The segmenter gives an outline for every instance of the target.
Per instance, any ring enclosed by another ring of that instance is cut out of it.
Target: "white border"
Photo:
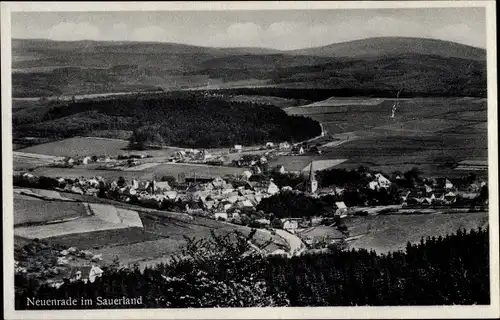
[[[300,1],[278,2],[248,2],[101,2],[97,5],[92,2],[1,2],[1,39],[2,95],[2,145],[3,195],[4,285],[4,313],[6,319],[202,319],[277,319],[292,318],[296,319],[347,318],[373,319],[388,318],[414,319],[431,318],[495,318],[500,316],[499,301],[500,297],[498,268],[499,264],[498,249],[499,238],[498,209],[498,179],[497,102],[496,29],[495,1],[364,1],[312,2]],[[421,307],[326,307],[304,308],[253,308],[231,309],[144,309],[48,311],[14,311],[13,254],[13,215],[8,213],[13,211],[12,168],[11,76],[11,57],[10,12],[23,11],[152,11],[164,10],[173,11],[210,10],[256,10],[317,9],[421,8],[456,7],[486,7],[486,17],[488,88],[488,145],[490,204],[490,279],[491,306],[443,306]]]

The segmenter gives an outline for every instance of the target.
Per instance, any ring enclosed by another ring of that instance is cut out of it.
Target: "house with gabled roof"
[[[69,272],[69,277],[70,282],[78,281],[82,281],[85,283],[89,282],[93,283],[96,279],[102,276],[103,272],[103,270],[99,267],[95,265],[91,265],[93,266],[82,266],[72,267]]]

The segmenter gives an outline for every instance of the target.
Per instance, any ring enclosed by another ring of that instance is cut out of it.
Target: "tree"
[[[277,229],[281,229],[283,228],[283,224],[281,220],[280,219],[275,217],[271,221],[271,225],[272,227]]]

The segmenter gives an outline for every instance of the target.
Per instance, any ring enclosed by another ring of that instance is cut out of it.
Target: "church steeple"
[[[307,191],[311,193],[315,193],[318,187],[318,183],[316,179],[314,170],[313,165],[314,161],[311,161],[310,165],[309,178]]]

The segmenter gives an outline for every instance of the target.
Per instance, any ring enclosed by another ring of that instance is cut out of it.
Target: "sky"
[[[146,41],[171,42],[214,47],[262,47],[286,50],[320,46],[341,42],[372,37],[389,36],[422,37],[452,41],[482,48],[486,48],[485,23],[485,8],[419,8],[417,9],[360,9],[267,11],[263,10],[245,11],[155,11],[89,12],[13,12],[11,18],[13,38],[38,38],[70,41],[79,40]]]

